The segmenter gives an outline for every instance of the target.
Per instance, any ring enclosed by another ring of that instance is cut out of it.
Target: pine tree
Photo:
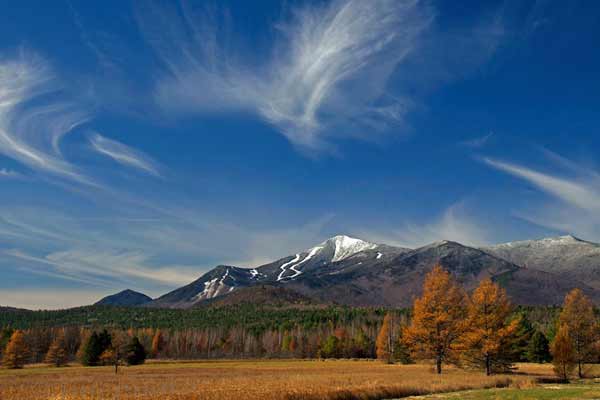
[[[411,357],[410,351],[402,337],[402,334],[400,334],[395,343],[393,351],[393,359],[398,362],[402,364],[410,364],[414,363]]]
[[[549,362],[551,359],[548,340],[544,334],[540,331],[536,331],[533,335],[529,343],[527,353],[527,357],[528,361],[533,362],[540,363]]]
[[[146,357],[146,351],[143,346],[140,342],[137,336],[134,336],[131,341],[127,346],[125,350],[125,359],[128,365],[135,365],[144,364]]]
[[[99,345],[102,351],[103,351],[109,348],[112,344],[112,338],[109,332],[105,329],[103,329],[98,335],[98,339]]]
[[[566,295],[562,311],[560,315],[559,320],[561,325],[566,325],[573,345],[574,356],[578,367],[578,374],[579,378],[583,378],[583,367],[585,363],[592,360],[595,349],[595,345],[597,338],[597,325],[591,301],[586,297],[580,289],[574,289]]]
[[[47,353],[45,358],[45,362],[52,365],[56,367],[60,367],[66,365],[68,360],[64,333],[61,329],[56,335]]]
[[[82,343],[82,351],[79,351],[80,357],[80,362],[85,366],[94,366],[98,364],[100,360],[100,356],[103,352],[98,338],[98,334],[94,331],[89,337],[85,343]]]
[[[457,340],[462,334],[464,330],[464,321],[466,314],[466,296],[462,289],[442,267],[438,265],[427,275],[424,283],[422,296],[414,301],[412,322],[402,333],[405,342],[415,359],[434,359],[437,373],[442,374],[442,364],[453,359]]]
[[[504,290],[489,279],[484,279],[473,293],[469,302],[466,323],[466,329],[459,341],[463,359],[470,365],[484,368],[487,375],[491,375],[493,371],[511,369],[510,356],[510,341],[518,327],[518,320],[508,321],[512,308]]]
[[[387,313],[385,316],[376,341],[376,354],[378,359],[389,363],[393,362],[394,341],[393,336],[393,322],[391,314]]]
[[[24,333],[20,330],[15,330],[11,336],[10,340],[7,345],[3,355],[3,365],[8,368],[13,369],[18,369],[23,367],[30,356],[28,348],[25,342]]]
[[[83,351],[81,353],[81,361],[83,365],[88,366],[96,366],[101,362],[100,357],[104,351],[110,348],[111,344],[111,337],[109,333],[104,329],[100,334],[93,332],[90,336],[88,340],[84,345]]]
[[[573,343],[570,335],[568,326],[565,324],[561,324],[558,329],[558,331],[551,346],[551,354],[552,352],[554,370],[555,374],[564,381],[568,381],[569,377],[577,365]]]
[[[529,348],[533,335],[536,331],[533,327],[526,313],[520,312],[513,316],[518,322],[518,326],[510,342],[510,354],[509,359],[513,362],[529,362],[528,355]]]

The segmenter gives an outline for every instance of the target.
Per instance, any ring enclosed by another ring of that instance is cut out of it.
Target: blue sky
[[[0,280],[0,304],[52,308],[88,303],[103,295],[129,287],[155,296],[191,281],[218,263],[252,267],[308,247],[340,232],[372,241],[415,247],[443,238],[473,245],[568,234],[600,242],[599,89],[600,54],[597,50],[600,10],[594,2],[522,1],[451,2],[406,0],[338,1],[287,1],[149,2],[25,1],[5,7],[0,15]]]

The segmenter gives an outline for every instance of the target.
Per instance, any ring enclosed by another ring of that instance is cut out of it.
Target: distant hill
[[[126,289],[118,293],[104,297],[93,305],[101,305],[124,306],[138,306],[151,302],[152,298],[142,293],[138,292],[128,289]]]
[[[19,308],[4,306],[0,306],[0,313],[5,312],[29,312],[30,310],[23,309]]]

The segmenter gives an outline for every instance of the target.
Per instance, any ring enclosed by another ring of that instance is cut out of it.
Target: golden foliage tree
[[[164,339],[162,333],[159,328],[157,329],[154,335],[152,342],[151,349],[151,353],[152,357],[157,357],[161,351],[163,347],[164,343]]]
[[[9,342],[6,347],[3,357],[3,365],[8,368],[15,369],[23,367],[29,358],[29,351],[27,345],[25,341],[24,333],[20,330],[16,330],[12,335]]]
[[[463,360],[472,365],[484,368],[488,376],[494,371],[510,368],[511,363],[508,361],[510,341],[519,327],[519,320],[508,321],[512,308],[504,289],[489,279],[484,279],[473,293],[468,304],[466,323],[466,329],[459,341]]]
[[[394,351],[393,347],[394,343],[393,332],[393,322],[391,314],[387,313],[384,318],[383,322],[377,337],[376,344],[376,354],[378,359],[383,360],[387,362],[392,362],[392,359]]]
[[[563,308],[559,318],[559,324],[568,326],[568,331],[572,342],[574,355],[578,368],[578,377],[583,378],[583,367],[586,362],[589,362],[594,353],[597,336],[597,326],[592,303],[584,294],[580,289],[574,289],[565,296]]]
[[[63,366],[67,364],[68,358],[66,349],[65,336],[63,331],[59,331],[53,341],[49,348],[45,358],[45,362],[54,366],[59,367]]]
[[[457,341],[464,331],[464,320],[466,316],[466,296],[463,290],[454,280],[449,273],[437,264],[431,272],[427,274],[423,287],[423,293],[421,297],[415,300],[411,324],[405,329],[402,336],[415,359],[431,359],[435,361],[437,374],[442,374],[442,363],[454,359]]]
[[[552,361],[555,374],[564,381],[568,381],[569,377],[577,365],[574,348],[570,333],[569,328],[566,324],[561,324],[555,337],[551,345],[551,353],[553,357]]]

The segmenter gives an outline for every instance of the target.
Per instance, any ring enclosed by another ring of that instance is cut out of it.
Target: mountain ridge
[[[247,287],[258,285],[285,286],[302,295],[320,302],[336,302],[342,304],[362,306],[409,306],[414,297],[420,294],[421,285],[425,275],[433,265],[438,263],[450,270],[467,289],[473,289],[481,279],[489,277],[504,285],[509,295],[518,304],[542,305],[560,303],[566,292],[575,287],[580,287],[595,301],[600,300],[600,289],[583,283],[570,273],[557,273],[514,262],[517,257],[506,249],[521,249],[523,242],[533,246],[534,250],[541,246],[535,244],[543,241],[548,247],[559,246],[564,254],[564,245],[581,246],[600,246],[571,236],[516,242],[479,248],[468,246],[449,240],[443,240],[413,249],[373,243],[343,235],[337,235],[322,242],[316,246],[255,268],[219,265],[189,284],[174,290],[144,305],[150,307],[190,308]],[[600,265],[600,252],[593,265]]]

